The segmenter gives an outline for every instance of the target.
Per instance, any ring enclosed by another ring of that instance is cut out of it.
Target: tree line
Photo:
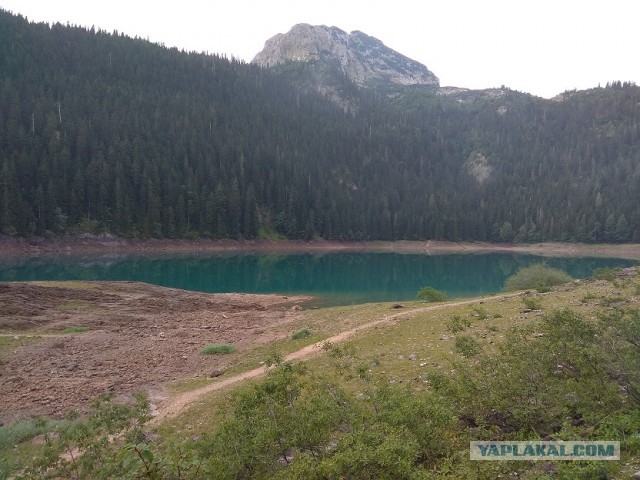
[[[640,207],[637,180],[640,170],[640,89],[632,84],[618,82],[585,92],[566,92],[562,101],[545,100],[505,88],[467,99],[439,96],[431,91],[409,87],[391,96],[383,90],[355,88],[344,76],[335,76],[333,89],[348,93],[348,101],[341,103],[299,81],[310,70],[307,64],[293,63],[279,70],[270,70],[218,55],[180,51],[115,33],[58,24],[35,24],[0,10],[0,231],[6,235],[50,235],[107,232],[126,237],[167,237],[256,238],[264,235],[352,240],[442,239],[446,240],[623,242],[640,240]]]

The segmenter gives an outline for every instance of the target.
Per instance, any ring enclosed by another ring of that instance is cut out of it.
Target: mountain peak
[[[439,79],[424,65],[401,54],[386,46],[383,42],[360,31],[346,32],[334,26],[316,26],[302,23],[296,25],[286,34],[278,34],[266,41],[264,48],[254,57],[253,62],[266,68],[290,61],[312,62],[338,66],[342,72],[357,85],[362,86],[381,81],[398,85],[424,85],[438,88]]]

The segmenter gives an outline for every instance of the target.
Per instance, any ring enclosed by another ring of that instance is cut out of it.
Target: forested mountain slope
[[[358,88],[342,75],[334,81],[352,97],[346,109],[311,89],[297,87],[310,67],[303,62],[287,63],[274,71],[217,56],[184,52],[115,34],[62,25],[30,24],[21,17],[0,11],[0,228],[4,234],[35,235],[107,231],[122,236],[173,237],[198,236],[249,238],[274,230],[293,238],[319,236],[328,239],[424,239],[522,241],[561,240],[590,241],[640,241],[640,128],[640,88],[623,83],[566,95],[560,100],[549,101],[504,89],[463,97],[439,95],[418,87],[408,87],[390,98],[383,90]]]

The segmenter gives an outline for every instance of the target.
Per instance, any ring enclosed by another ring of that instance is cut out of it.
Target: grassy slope
[[[431,371],[442,371],[453,374],[453,362],[459,357],[454,351],[454,334],[449,327],[455,315],[471,324],[461,333],[473,336],[483,347],[490,349],[504,338],[505,332],[513,325],[534,320],[547,312],[569,307],[586,318],[594,318],[597,312],[622,302],[627,308],[640,308],[640,281],[635,278],[614,281],[594,280],[577,281],[555,288],[549,293],[526,292],[514,297],[506,298],[497,295],[472,305],[456,305],[454,301],[444,304],[440,308],[424,311],[425,304],[418,302],[407,302],[402,310],[403,316],[388,322],[357,332],[348,340],[359,356],[368,365],[372,374],[385,376],[395,382],[409,383],[417,391],[427,389],[426,374]],[[237,354],[237,363],[220,379],[254,368],[274,353],[282,356],[335,334],[399,312],[386,303],[308,310],[300,321],[286,326],[289,336],[304,326],[312,332],[312,337],[296,340],[284,339]],[[184,438],[211,430],[220,417],[219,412],[233,393],[233,388],[226,388],[207,395],[177,417],[167,420],[155,428],[159,439],[179,436]],[[0,459],[21,463],[20,452],[30,457],[33,453],[33,444],[28,440],[16,446],[11,453],[0,451]],[[182,380],[173,385],[173,392],[183,392],[218,380],[198,378]],[[320,354],[306,360],[312,369],[322,369],[331,362],[326,355]],[[527,311],[523,298],[535,298],[541,310]],[[1,348],[9,348],[13,340],[5,338],[0,343]],[[33,337],[20,341],[38,341]],[[423,309],[412,314],[411,309]]]
[[[505,333],[511,326],[536,319],[545,313],[569,307],[586,318],[595,317],[596,312],[614,303],[622,302],[628,307],[640,307],[640,287],[635,279],[622,281],[584,280],[554,288],[551,292],[540,294],[534,291],[508,298],[498,295],[470,305],[456,305],[454,301],[443,304],[441,308],[414,313],[358,332],[349,339],[350,345],[356,350],[358,357],[368,364],[373,375],[383,375],[396,382],[410,382],[418,391],[426,388],[426,374],[432,370],[451,371],[455,360],[460,358],[454,351],[455,334],[448,327],[454,316],[469,320],[471,325],[459,334],[471,335],[487,350],[504,338]],[[343,330],[376,320],[393,313],[390,302],[346,307],[337,307],[308,311],[299,325],[308,327],[314,333],[312,337],[300,340],[281,340],[247,353],[244,359],[228,373],[232,374],[256,366],[273,353],[284,355]],[[216,410],[231,396],[232,388],[211,393],[176,418],[165,421],[157,430],[162,436],[210,430],[217,417]],[[310,367],[321,369],[331,362],[326,355],[321,354],[306,360]],[[527,311],[523,298],[534,298],[541,310]],[[424,307],[420,302],[404,303],[407,310]],[[190,386],[182,382],[181,392]],[[296,330],[296,325],[289,325],[292,334]],[[201,386],[202,382],[191,386]]]

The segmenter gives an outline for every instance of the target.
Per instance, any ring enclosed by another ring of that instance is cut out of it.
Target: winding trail
[[[501,300],[521,296],[523,292],[489,296],[467,300],[442,303],[406,310],[390,315],[386,315],[381,318],[341,332],[328,338],[302,348],[285,356],[284,361],[300,360],[322,353],[323,345],[328,342],[333,344],[343,342],[358,332],[383,324],[387,324],[400,318],[427,311],[431,311],[467,305],[479,304],[489,300]],[[230,377],[220,381],[163,400],[158,407],[149,425],[156,426],[165,420],[177,416],[190,405],[208,393],[222,389],[245,380],[259,377],[265,375],[268,370],[268,367],[259,367]]]

